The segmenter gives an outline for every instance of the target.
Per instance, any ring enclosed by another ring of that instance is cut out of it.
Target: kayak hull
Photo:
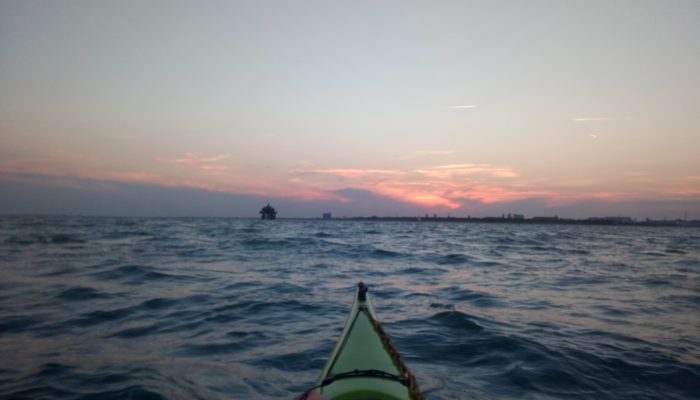
[[[360,282],[356,294],[350,313],[340,337],[318,380],[315,393],[325,399],[334,400],[368,399],[387,400],[401,400],[422,399],[412,375],[407,369],[377,320],[371,300],[367,291],[367,286]]]

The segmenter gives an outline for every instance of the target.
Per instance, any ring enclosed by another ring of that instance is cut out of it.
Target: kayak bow
[[[407,368],[378,321],[368,294],[368,288],[363,282],[359,282],[354,303],[341,335],[330,358],[323,369],[316,386],[302,395],[300,400],[320,398],[331,400],[369,399],[386,400],[421,400],[425,398],[418,387],[414,376]]]

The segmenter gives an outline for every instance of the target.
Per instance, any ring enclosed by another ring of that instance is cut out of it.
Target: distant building
[[[327,220],[333,219],[332,218],[332,214],[331,212],[327,212],[322,214],[322,219]]]
[[[591,223],[608,224],[614,224],[612,225],[621,224],[630,224],[635,221],[630,217],[617,216],[617,217],[612,216],[610,217],[590,217],[586,220]]]
[[[616,216],[618,217],[605,217],[605,220],[610,221],[616,223],[632,223],[633,221],[634,220],[630,217]]]
[[[272,220],[276,219],[277,211],[268,203],[266,206],[261,209],[259,213],[261,214],[261,219],[266,220]]]
[[[524,220],[524,218],[525,218],[523,214],[513,214],[512,218],[515,220]]]
[[[552,216],[545,216],[533,217],[532,220],[534,222],[555,222],[559,221],[559,217],[555,215],[556,216],[550,217]]]

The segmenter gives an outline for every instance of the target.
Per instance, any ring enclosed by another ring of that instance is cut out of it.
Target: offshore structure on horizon
[[[258,212],[261,214],[261,219],[266,220],[275,220],[276,218],[277,212],[269,203]]]

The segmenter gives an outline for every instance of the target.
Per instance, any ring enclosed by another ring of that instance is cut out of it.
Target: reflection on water
[[[61,217],[0,217],[0,359],[13,361],[0,363],[0,398],[70,398],[95,396],[102,398],[292,398],[315,380],[341,331],[358,279],[369,283],[380,318],[430,398],[694,398],[700,389],[700,230],[692,228],[446,224],[439,223],[198,219],[164,219]]]

